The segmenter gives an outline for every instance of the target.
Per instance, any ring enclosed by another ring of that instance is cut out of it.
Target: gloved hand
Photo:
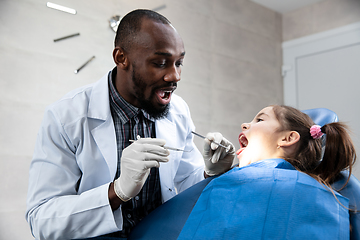
[[[165,140],[153,138],[140,138],[129,146],[124,149],[122,153],[120,169],[121,170],[120,177],[114,181],[114,189],[117,196],[124,202],[125,202],[136,196],[141,190],[149,174],[152,167],[159,167],[161,162],[169,162],[168,155],[171,153],[166,149],[162,147],[165,145]]]
[[[204,147],[203,156],[205,164],[205,171],[207,175],[212,176],[221,174],[229,170],[232,166],[235,155],[235,149],[232,143],[223,137],[221,133],[208,133],[204,141]],[[217,145],[213,142],[219,143],[227,147],[230,146],[228,151],[224,148]]]

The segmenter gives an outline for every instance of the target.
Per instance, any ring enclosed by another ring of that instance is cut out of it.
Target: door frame
[[[296,63],[297,59],[302,57],[341,48],[346,47],[360,43],[360,22],[348,25],[342,27],[296,39],[288,41],[282,43],[283,55],[283,63],[282,70],[283,78],[284,104],[299,108],[298,91],[297,84],[298,86]]]

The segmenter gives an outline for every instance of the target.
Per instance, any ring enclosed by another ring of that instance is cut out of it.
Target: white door
[[[283,43],[284,59],[284,103],[298,108],[302,110],[306,109],[322,107],[330,109],[337,113],[340,121],[347,123],[352,131],[352,138],[355,144],[359,158],[360,156],[360,124],[358,123],[360,119],[360,24],[356,23],[348,26],[303,38]],[[360,180],[360,158],[355,167],[354,175]]]

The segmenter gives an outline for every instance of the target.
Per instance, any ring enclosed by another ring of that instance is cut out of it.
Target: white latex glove
[[[114,181],[114,189],[117,196],[124,202],[125,202],[136,196],[141,190],[149,174],[152,167],[159,167],[161,162],[169,162],[168,155],[171,153],[166,149],[162,147],[165,145],[165,140],[153,138],[141,138],[130,145],[123,150],[121,160],[121,170],[120,177]]]
[[[232,143],[222,136],[222,133],[208,133],[204,141],[204,147],[203,156],[205,164],[205,171],[207,175],[212,176],[221,174],[229,170],[232,166],[235,155],[235,149]],[[213,142],[219,143],[227,147],[230,146],[228,151],[224,148],[223,148]]]

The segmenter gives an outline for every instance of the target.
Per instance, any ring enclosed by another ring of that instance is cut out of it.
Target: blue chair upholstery
[[[177,239],[191,212],[203,190],[207,185],[214,177],[210,177],[200,182],[189,188],[163,204],[152,212],[139,223],[133,230],[127,240],[135,239],[152,240],[164,239],[168,240]]]
[[[157,239],[177,239],[191,212],[203,190],[213,178],[209,178],[195,185],[171,199],[155,210],[139,223],[134,229],[128,239],[144,239],[148,240]],[[360,204],[360,182],[352,175],[346,187],[338,192],[348,198],[351,209],[356,209]],[[321,126],[325,125],[325,124],[338,121],[337,113],[325,108],[319,108],[302,111],[309,115],[315,123]],[[352,226],[351,237],[352,240],[360,240],[360,214],[352,212],[350,214],[350,222]],[[348,172],[344,170],[333,185],[334,189],[340,189],[344,184],[348,176]]]
[[[315,124],[322,126],[328,123],[337,122],[338,122],[338,117],[336,113],[328,109],[324,108],[317,108],[313,109],[305,110],[303,112],[309,116],[311,117]]]
[[[341,188],[345,183],[349,175],[349,171],[344,171],[340,173],[340,174],[332,185],[335,190],[339,190],[338,192],[349,199],[349,205],[352,210],[359,210],[360,202],[360,182],[355,176],[351,175],[350,179],[347,185],[342,189]],[[313,109],[302,111],[309,115],[313,120],[318,125],[322,126],[328,123],[337,122],[339,117],[332,111],[328,109],[324,108],[316,108],[318,109]],[[360,240],[360,213],[355,213],[357,212],[350,211],[350,221],[352,229],[351,234],[351,239]]]

